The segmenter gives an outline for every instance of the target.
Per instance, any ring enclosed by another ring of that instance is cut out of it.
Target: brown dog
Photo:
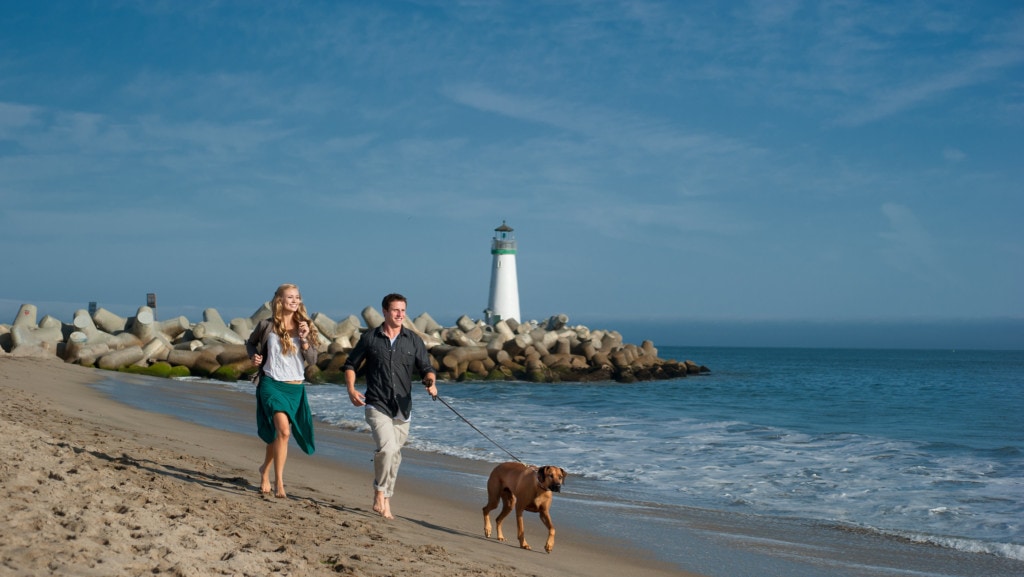
[[[505,541],[501,527],[502,522],[514,506],[516,515],[520,548],[531,550],[525,539],[523,511],[538,512],[541,520],[548,529],[548,536],[544,550],[550,554],[554,545],[555,532],[549,512],[552,500],[552,492],[559,492],[567,474],[564,469],[554,466],[535,467],[516,462],[506,462],[494,467],[488,480],[488,502],[483,508],[485,538],[489,538],[492,532],[489,513],[497,507],[500,498],[503,506],[495,521],[498,541]]]

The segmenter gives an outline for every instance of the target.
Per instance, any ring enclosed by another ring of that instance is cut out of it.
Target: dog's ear
[[[552,466],[543,466],[538,468],[537,473],[538,481],[543,484],[550,475],[549,470]]]
[[[561,472],[563,479],[564,480],[568,475],[567,470],[566,472],[563,468],[559,468],[560,473]]]

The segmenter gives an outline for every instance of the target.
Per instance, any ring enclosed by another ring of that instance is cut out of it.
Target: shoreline
[[[3,566],[19,575],[58,574],[101,575],[172,571],[179,575],[280,573],[293,576],[338,574],[383,575],[410,573],[432,576],[467,574],[490,576],[533,574],[652,577],[697,575],[651,559],[621,544],[596,542],[584,530],[559,521],[557,495],[553,515],[559,534],[552,554],[520,550],[514,539],[514,516],[505,521],[507,543],[483,539],[479,505],[470,506],[465,492],[440,480],[402,484],[394,499],[396,519],[388,522],[371,512],[370,467],[358,468],[323,455],[307,456],[291,446],[286,477],[288,500],[260,496],[256,482],[264,446],[256,436],[224,431],[124,405],[89,386],[105,377],[91,369],[49,360],[10,357],[0,360],[0,387],[8,401],[1,411],[16,441],[3,448],[3,516],[9,520],[0,534]],[[526,516],[527,539],[542,543],[542,526],[534,513]],[[320,426],[316,432],[322,448],[331,435]]]

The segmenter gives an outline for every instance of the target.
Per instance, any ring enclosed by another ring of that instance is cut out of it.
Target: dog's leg
[[[484,526],[484,532],[485,538],[490,538],[492,533],[492,528],[489,514],[498,507],[499,501],[503,501],[504,497],[504,490],[501,479],[496,468],[491,474],[488,479],[487,488],[488,499],[486,504],[483,508]],[[499,529],[499,537],[500,535],[500,527]]]
[[[486,505],[483,509],[484,527],[484,532],[485,538],[490,538],[492,532],[492,528],[490,519],[489,514],[490,510]]]
[[[498,541],[503,542],[505,541],[502,530],[502,523],[512,510],[516,502],[515,496],[509,493],[507,493],[502,496],[503,507],[495,521],[496,535]]]
[[[545,544],[545,551],[549,554],[552,550],[554,545],[555,535],[556,532],[553,525],[549,512],[549,508],[545,507],[539,511],[540,518],[548,530],[548,537]]]
[[[517,535],[521,549],[531,550],[531,548],[528,544],[525,539],[524,513],[525,507],[516,507]]]
[[[492,533],[492,528],[489,513],[493,510],[497,508],[498,502],[500,500],[500,496],[496,493],[490,493],[488,497],[488,503],[482,508],[484,521],[484,532],[485,538],[490,538]]]

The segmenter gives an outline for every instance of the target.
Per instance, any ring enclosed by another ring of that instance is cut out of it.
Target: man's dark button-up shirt
[[[403,326],[393,345],[380,326],[364,333],[348,357],[342,369],[357,371],[365,360],[364,370],[367,384],[365,395],[367,405],[371,405],[394,418],[400,414],[404,420],[411,416],[411,386],[414,369],[419,371],[421,377],[434,372],[426,347],[421,338]]]

